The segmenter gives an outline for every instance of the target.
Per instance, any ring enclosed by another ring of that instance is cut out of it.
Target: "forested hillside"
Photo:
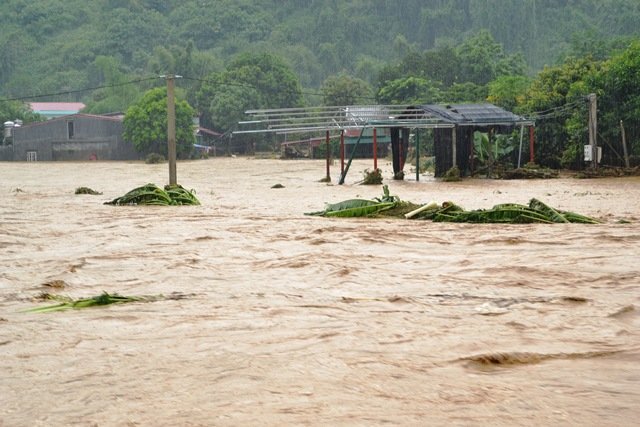
[[[5,97],[58,92],[99,85],[104,82],[104,64],[95,63],[98,57],[112,58],[111,68],[128,75],[145,76],[156,73],[172,71],[198,77],[221,70],[231,57],[245,51],[268,52],[281,56],[296,73],[303,87],[316,88],[330,75],[343,71],[371,83],[375,81],[377,71],[387,64],[399,60],[410,50],[423,51],[447,45],[454,46],[486,28],[508,54],[521,53],[531,74],[562,59],[567,53],[579,51],[600,54],[621,37],[640,33],[640,2],[634,0],[214,0],[3,0],[0,11],[0,95]],[[78,100],[89,95],[80,93],[73,97]]]
[[[618,138],[620,119],[627,123],[632,155],[640,155],[640,8],[639,0],[4,0],[0,10],[0,119],[38,120],[22,104],[29,101],[84,101],[90,114],[127,110],[135,105],[144,121],[143,94],[166,84],[160,75],[180,74],[176,95],[194,109],[205,126],[223,132],[232,131],[247,109],[373,103],[491,102],[537,120],[541,163],[553,166],[578,166],[585,135],[585,95],[596,92],[600,98],[602,138],[610,143]]]

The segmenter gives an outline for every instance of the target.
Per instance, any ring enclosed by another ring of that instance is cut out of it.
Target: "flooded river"
[[[121,162],[51,163],[1,163],[0,172],[0,426],[62,426],[437,425],[547,425],[634,426],[640,413],[640,178],[579,180],[571,178],[529,181],[466,180],[447,184],[424,175],[418,183],[410,172],[403,182],[391,181],[391,165],[384,161],[381,168],[392,194],[415,203],[451,200],[468,209],[488,208],[501,202],[527,203],[533,196],[559,209],[570,210],[603,220],[604,224],[504,225],[449,224],[395,219],[332,219],[302,215],[346,199],[381,197],[381,187],[356,185],[371,161],[354,161],[345,186],[321,184],[326,171],[323,161],[219,158],[177,164],[178,183],[195,190],[203,206],[165,207],[116,207],[102,204],[146,183],[167,184],[168,166]],[[49,304],[35,298],[44,291],[81,299],[105,292],[136,296],[166,296],[156,301],[51,313],[24,313],[27,309]],[[81,185],[100,191],[103,195],[74,195]],[[330,170],[334,184],[339,178],[338,163]]]

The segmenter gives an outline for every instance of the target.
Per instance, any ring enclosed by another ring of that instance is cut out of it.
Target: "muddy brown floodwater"
[[[451,200],[471,210],[506,202],[526,203],[534,196],[555,207],[597,217],[604,224],[504,225],[449,224],[395,219],[330,219],[302,215],[343,199],[380,197],[382,187],[356,185],[371,161],[355,161],[344,186],[319,183],[325,172],[323,161],[291,161],[245,158],[219,158],[177,163],[178,182],[197,191],[202,207],[116,207],[102,204],[148,182],[164,185],[168,180],[168,166],[130,162],[42,163],[1,163],[0,169],[0,424],[4,426],[206,426],[291,425],[636,425],[640,412],[640,178],[578,180],[571,178],[529,181],[466,180],[455,183],[438,182],[425,174],[418,183],[410,172],[404,182],[390,181],[391,165],[381,164],[392,194],[416,203]],[[52,313],[24,313],[45,303],[35,298],[44,291],[82,299],[106,292],[124,295],[165,295],[162,300]],[[73,194],[82,185],[104,193],[98,196]],[[338,182],[338,163],[332,167],[333,182]]]

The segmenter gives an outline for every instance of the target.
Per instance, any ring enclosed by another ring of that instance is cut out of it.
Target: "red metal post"
[[[344,130],[341,130],[340,137],[340,146],[341,166],[341,175],[344,175],[344,159],[345,155],[344,138]]]
[[[326,180],[330,182],[330,157],[331,153],[330,146],[330,142],[329,131],[326,131]]]
[[[530,155],[530,162],[534,164],[534,130],[533,126],[529,126],[529,135]]]
[[[377,145],[377,130],[374,126],[373,131],[373,157],[374,165],[373,164],[374,173],[377,169],[377,150],[378,152]]]

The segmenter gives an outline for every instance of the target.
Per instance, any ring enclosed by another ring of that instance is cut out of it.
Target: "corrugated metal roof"
[[[26,128],[34,126],[45,126],[58,121],[62,120],[67,121],[72,120],[76,117],[83,117],[92,118],[103,121],[118,122],[122,122],[124,118],[115,116],[95,115],[91,114],[77,113],[54,118],[45,121],[35,122],[23,125],[21,128]]]
[[[436,116],[448,122],[459,125],[480,125],[503,124],[512,124],[528,122],[528,120],[492,104],[486,103],[481,104],[465,104],[443,105],[424,105],[420,107],[426,112]]]

